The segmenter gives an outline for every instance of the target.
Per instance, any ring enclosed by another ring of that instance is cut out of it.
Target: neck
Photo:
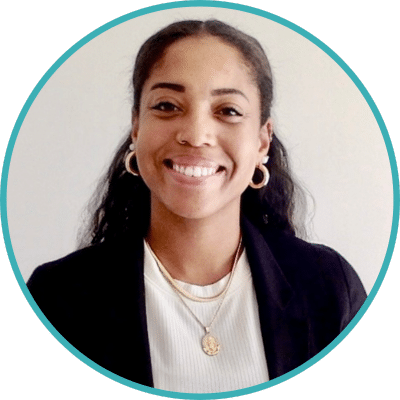
[[[147,240],[153,251],[173,278],[196,285],[209,285],[219,280],[231,271],[240,238],[240,208],[234,215],[221,212],[208,218],[196,219],[187,219],[165,211],[152,206],[150,227]]]

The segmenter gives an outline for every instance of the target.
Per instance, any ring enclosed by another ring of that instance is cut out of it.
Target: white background
[[[122,138],[126,137],[131,127],[131,92],[130,83],[134,57],[142,43],[157,30],[176,20],[218,18],[256,37],[266,49],[273,72],[275,96],[272,111],[275,129],[287,149],[296,176],[313,196],[315,206],[309,201],[309,216],[313,216],[307,239],[330,246],[344,256],[358,273],[368,293],[375,282],[385,256],[392,223],[393,187],[388,155],[378,124],[368,104],[354,83],[336,62],[312,42],[290,29],[266,18],[235,10],[205,7],[188,7],[160,11],[135,18],[118,25],[88,42],[58,68],[38,94],[25,117],[13,149],[7,183],[7,218],[13,250],[23,278],[27,280],[38,265],[63,257],[76,249],[77,230],[82,224],[83,210]]]

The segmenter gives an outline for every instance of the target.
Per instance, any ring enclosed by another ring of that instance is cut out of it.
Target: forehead
[[[238,82],[255,85],[250,68],[246,64],[242,55],[235,47],[224,42],[220,39],[212,36],[202,36],[198,37],[191,37],[180,40],[167,48],[163,56],[154,66],[151,72],[148,80],[169,79],[176,79],[176,77],[189,79],[193,79],[193,83],[202,80],[207,80],[211,81],[220,79],[231,79]]]

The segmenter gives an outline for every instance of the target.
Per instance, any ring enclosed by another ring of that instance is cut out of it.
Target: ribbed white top
[[[245,250],[240,258],[229,290],[211,328],[211,334],[217,337],[221,347],[219,354],[212,356],[207,355],[202,351],[201,340],[205,333],[204,329],[184,305],[178,295],[166,280],[158,268],[156,263],[145,243],[144,269],[146,297],[146,310],[153,377],[155,388],[178,392],[197,393],[212,393],[235,390],[266,382],[269,378],[261,334],[257,303],[249,266]],[[220,300],[202,303],[185,299],[186,303],[204,325],[208,325],[212,319]],[[219,293],[226,285],[229,274],[216,283],[206,286],[197,286],[178,281],[186,290],[197,296],[208,297]]]

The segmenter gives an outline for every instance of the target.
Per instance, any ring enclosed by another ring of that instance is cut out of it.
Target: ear
[[[258,153],[259,156],[257,162],[260,163],[263,157],[267,155],[270,147],[270,144],[272,140],[273,132],[273,122],[271,117],[269,117],[265,123],[260,129],[259,138],[260,143]]]
[[[138,136],[139,126],[138,118],[135,116],[133,116],[132,119],[132,126],[131,135],[132,141],[135,145]]]

